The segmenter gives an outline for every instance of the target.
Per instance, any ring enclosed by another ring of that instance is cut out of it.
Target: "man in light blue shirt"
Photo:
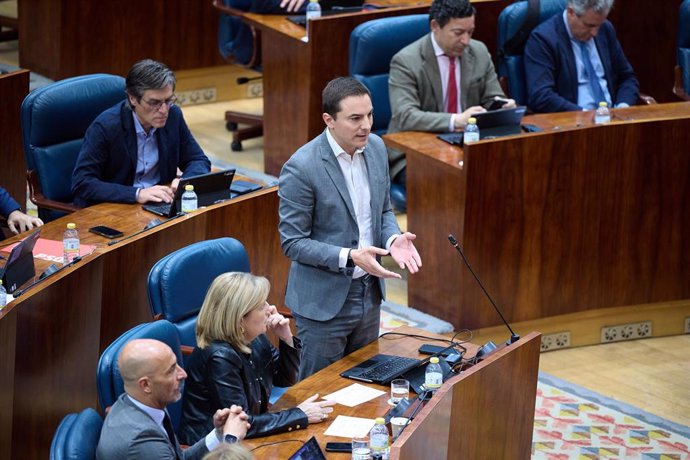
[[[534,29],[526,45],[524,55],[529,107],[536,112],[554,112],[595,109],[601,102],[606,102],[609,106],[624,107],[635,104],[639,96],[639,86],[633,70],[626,58],[616,37],[615,31],[607,17],[613,5],[613,0],[569,0],[566,10],[560,15],[555,15]]]

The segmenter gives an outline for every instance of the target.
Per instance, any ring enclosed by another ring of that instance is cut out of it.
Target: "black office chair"
[[[228,62],[255,70],[260,70],[261,54],[261,40],[259,32],[242,21],[242,17],[251,8],[251,0],[213,0],[213,6],[221,12],[219,21],[218,44],[220,53]],[[254,138],[263,136],[263,115],[258,115],[233,111],[225,111],[226,128],[234,133],[231,145],[231,151],[242,151],[242,140]],[[251,78],[240,77],[236,80],[238,84],[243,84],[257,77]],[[239,124],[249,125],[240,129]]]
[[[690,100],[690,0],[684,0],[681,5],[679,10],[678,31],[677,58],[677,65],[675,69],[675,81],[673,91],[680,99],[686,100]]]

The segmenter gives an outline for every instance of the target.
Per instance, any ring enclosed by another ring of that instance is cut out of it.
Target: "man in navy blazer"
[[[43,225],[43,223],[41,219],[26,214],[21,211],[21,207],[18,202],[14,200],[4,188],[0,187],[0,216],[7,218],[7,224],[10,230],[15,234],[31,229],[35,227],[39,227]],[[2,239],[2,231],[0,231],[0,239]]]
[[[188,129],[180,109],[175,105],[176,97],[174,93],[176,80],[173,72],[164,64],[150,60],[143,60],[136,63],[129,71],[126,80],[127,99],[105,111],[97,117],[87,131],[73,172],[72,189],[75,204],[82,207],[104,202],[140,203],[153,202],[171,202],[179,180],[176,176],[179,167],[185,177],[208,173],[210,169],[210,162]]]
[[[369,91],[353,77],[332,79],[323,91],[323,118],[326,125],[324,132],[296,151],[283,167],[280,177],[279,232],[284,253],[292,260],[286,291],[286,304],[292,311],[302,343],[300,378],[305,378],[372,341],[378,337],[381,301],[385,294],[384,278],[402,276],[384,268],[380,263],[381,257],[389,254],[400,268],[415,274],[421,265],[421,260],[412,242],[417,237],[407,232],[401,234],[390,204],[390,183],[386,150],[381,138],[370,133],[373,119],[373,108]]]
[[[632,68],[624,54],[611,23],[606,19],[613,5],[613,0],[569,0],[565,12],[552,17],[535,28],[525,46],[524,58],[529,107],[536,112],[556,112],[594,109],[604,100],[611,106],[626,107],[635,104],[639,95],[639,85]]]

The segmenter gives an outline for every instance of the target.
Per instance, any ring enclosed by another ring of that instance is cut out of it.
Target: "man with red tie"
[[[389,92],[392,114],[388,132],[411,131],[424,131],[439,132],[462,131],[472,115],[486,110],[494,102],[495,97],[506,98],[498,82],[490,54],[484,44],[471,38],[475,28],[475,10],[468,0],[433,0],[429,12],[431,32],[398,52],[391,61],[389,79]],[[404,185],[405,179],[405,159],[402,153],[389,149],[390,174],[393,180]],[[513,107],[516,103],[510,98],[504,107]]]

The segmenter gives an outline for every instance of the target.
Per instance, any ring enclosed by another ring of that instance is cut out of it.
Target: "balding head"
[[[181,383],[186,377],[186,373],[177,363],[176,357],[172,350],[165,344],[159,341],[150,339],[137,339],[129,342],[123,347],[118,358],[118,366],[124,382],[125,390],[131,397],[149,406],[162,409],[169,404],[178,400],[181,396],[180,389]]]

